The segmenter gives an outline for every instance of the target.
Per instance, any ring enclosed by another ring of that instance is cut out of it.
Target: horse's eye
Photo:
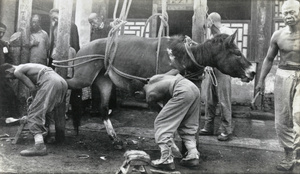
[[[238,50],[232,50],[231,52],[237,56],[242,56],[242,53]]]

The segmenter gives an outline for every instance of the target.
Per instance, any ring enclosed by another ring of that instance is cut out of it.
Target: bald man
[[[39,15],[35,14],[34,14],[31,19],[31,24],[30,47],[30,63],[37,63],[45,65],[47,65],[47,56],[49,48],[49,41],[48,34],[43,30],[42,29],[40,25],[41,21],[41,17]]]
[[[109,24],[108,23],[103,21],[103,17],[98,16],[96,13],[91,13],[89,17],[88,16],[88,20],[91,26],[91,41],[96,40],[94,39],[105,38],[107,37],[109,32],[111,28]]]
[[[146,100],[152,107],[154,103],[160,102],[166,104],[159,113],[154,122],[155,140],[159,147],[161,152],[161,158],[150,162],[153,167],[165,170],[175,170],[174,157],[181,157],[181,154],[178,148],[174,142],[174,133],[177,131],[187,150],[187,154],[181,159],[180,164],[187,167],[194,167],[199,165],[199,153],[196,147],[196,141],[195,136],[197,132],[199,124],[200,91],[196,85],[179,74],[179,70],[171,70],[165,74],[159,74],[151,77],[147,85],[144,86],[144,90],[146,94]]]
[[[219,131],[220,133],[217,138],[220,141],[225,141],[229,140],[232,133],[232,118],[231,95],[231,77],[222,73],[216,68],[207,67],[205,71],[211,71],[215,74],[217,81],[216,86],[212,81],[207,72],[206,76],[207,76],[204,82],[207,84],[206,92],[205,119],[205,123],[204,128],[200,130],[200,135],[214,135],[214,119],[216,115],[217,104],[220,103],[221,111],[221,123],[219,127]],[[210,29],[211,37],[221,33],[224,33],[229,35],[233,34],[233,30],[221,24],[221,17],[218,13],[214,12],[207,17],[207,27]]]
[[[286,26],[274,32],[272,36],[267,54],[262,65],[262,70],[256,88],[257,91],[263,92],[265,87],[265,79],[271,68],[274,60],[279,51],[280,54],[280,60],[275,79],[274,89],[275,111],[275,127],[278,138],[281,145],[284,149],[285,154],[285,158],[276,166],[277,170],[284,171],[292,170],[297,162],[300,163],[300,34],[300,12],[299,14],[300,5],[298,1],[290,0],[284,2],[282,6],[282,15]]]

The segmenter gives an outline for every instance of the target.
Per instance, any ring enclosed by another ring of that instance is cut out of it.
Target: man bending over
[[[45,127],[46,113],[53,111],[56,106],[63,102],[66,92],[68,87],[66,81],[51,68],[44,65],[38,64],[33,63],[21,64],[17,66],[6,63],[0,66],[0,72],[5,73],[5,77],[11,79],[18,79],[28,87],[33,100],[28,109],[27,123],[30,131],[34,137],[35,143],[34,147],[22,151],[19,153],[23,156],[40,156],[47,155],[47,151],[44,142],[43,136],[47,134],[47,128]]]

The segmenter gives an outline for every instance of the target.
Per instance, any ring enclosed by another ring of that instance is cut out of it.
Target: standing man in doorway
[[[286,0],[282,6],[282,11],[283,19],[286,25],[285,27],[274,32],[271,38],[269,48],[266,56],[263,62],[261,72],[256,89],[259,92],[264,92],[265,86],[265,80],[267,75],[272,67],[273,62],[279,51],[280,54],[280,62],[276,73],[274,86],[275,114],[275,128],[281,145],[284,149],[285,154],[285,158],[276,166],[277,170],[284,171],[292,170],[296,163],[300,164],[300,15],[299,11],[300,7],[299,1],[293,0]]]
[[[231,96],[231,77],[222,73],[215,68],[207,67],[205,71],[210,71],[215,74],[217,82],[215,85],[214,83],[207,73],[206,78],[207,84],[205,112],[205,123],[204,128],[200,130],[200,135],[214,135],[214,119],[216,115],[216,111],[218,102],[220,103],[221,117],[221,124],[219,128],[220,134],[217,139],[220,141],[228,141],[232,132],[232,119]],[[223,33],[230,35],[234,32],[229,28],[222,25],[221,21],[221,17],[217,12],[213,12],[207,16],[207,26],[210,30],[211,35],[214,36],[218,34]]]
[[[99,17],[96,13],[91,13],[88,18],[88,20],[91,26],[91,38],[90,40],[92,41],[96,39],[102,38],[106,38],[107,37],[109,32],[111,28],[109,24],[109,23],[103,21],[103,17]]]
[[[41,17],[39,15],[35,14],[34,14],[31,19],[31,28],[30,43],[30,63],[39,63],[45,65],[47,65],[47,56],[49,48],[49,41],[48,34],[43,30],[42,29],[40,25],[41,21]]]

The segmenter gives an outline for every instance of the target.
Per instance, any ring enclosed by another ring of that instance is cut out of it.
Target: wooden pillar
[[[270,40],[272,33],[273,18],[272,1],[258,0],[254,0],[256,1],[252,1],[251,10],[252,8],[251,19],[251,28],[252,28],[250,40],[251,47],[250,50],[250,56],[251,60],[253,60],[258,63],[257,70],[257,76],[255,79],[255,84],[257,84],[258,77],[260,74],[261,70],[261,66],[268,49]]]
[[[28,63],[29,61],[30,52],[29,48],[30,34],[30,21],[32,10],[32,0],[21,0],[19,1],[18,20],[17,27],[17,31],[20,32],[20,51],[19,60],[15,61],[21,64]],[[18,93],[17,96],[21,104],[21,108],[19,108],[21,113],[27,110],[26,108],[22,108],[26,106],[26,100],[29,96],[29,89],[22,83],[18,83],[18,85],[17,89]]]
[[[29,48],[30,30],[30,21],[32,10],[32,0],[20,0],[19,3],[18,23],[17,29],[20,33],[21,32],[22,43],[21,58],[21,63],[28,63],[29,61]]]
[[[155,18],[153,18],[151,22],[151,30],[150,37],[156,37],[157,33],[157,19]],[[152,12],[152,14],[154,14],[158,13],[158,4],[153,3]]]
[[[207,0],[194,0],[194,13],[192,21],[193,21],[192,28],[192,36],[193,40],[199,43],[200,43],[204,42],[205,38],[205,32],[203,27],[205,23],[206,18],[207,6]]]
[[[162,4],[162,14],[164,18],[164,14],[168,13],[167,12],[167,0],[162,0],[161,4],[162,2],[161,6]],[[162,21],[161,22],[159,31],[160,30],[162,29],[160,28],[164,29],[165,28]],[[165,31],[164,34],[165,35],[166,35]],[[166,30],[161,30],[164,31]]]
[[[192,39],[197,42],[200,43],[204,42],[205,40],[205,30],[203,26],[204,26],[206,21],[207,4],[207,0],[194,0],[194,5],[193,10],[194,8],[194,14],[192,18]],[[199,127],[196,135],[197,147],[199,147],[200,140],[199,139],[199,135],[200,127]],[[200,89],[203,88],[203,84],[201,87],[202,81],[196,81],[198,82],[194,82],[198,87],[200,91],[204,91]],[[200,126],[201,112],[201,105],[202,107],[201,103],[199,107],[200,108],[199,117],[199,124]]]
[[[72,12],[73,0],[66,0],[62,1],[59,1],[59,14],[58,21],[57,38],[59,38],[56,43],[57,49],[58,56],[59,60],[66,60],[68,59],[68,55],[70,44],[69,45],[70,39],[70,34],[71,24]],[[64,140],[65,136],[65,108],[66,104],[64,101],[57,109],[55,112],[54,121],[55,119],[56,140],[56,141],[61,142]],[[65,68],[56,68],[56,72],[64,78],[68,77],[67,76],[67,69]]]
[[[80,37],[80,47],[85,44],[89,43],[90,41],[90,32],[91,28],[89,23],[88,20],[89,15],[92,13],[92,0],[77,0],[76,9],[75,22],[78,28],[78,32]]]

